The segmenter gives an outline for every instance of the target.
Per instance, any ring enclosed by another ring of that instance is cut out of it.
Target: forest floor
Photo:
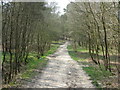
[[[47,57],[49,60],[47,66],[42,70],[40,70],[38,69],[39,74],[35,76],[32,80],[24,82],[26,83],[20,87],[29,88],[92,88],[96,87],[91,83],[92,81],[90,79],[90,78],[85,72],[82,68],[83,65],[78,64],[77,61],[73,60],[68,53],[67,47],[69,43],[67,41],[65,44],[61,45],[60,46],[57,51],[53,54]]]

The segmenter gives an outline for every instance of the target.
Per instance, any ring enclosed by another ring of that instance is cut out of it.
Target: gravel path
[[[68,42],[64,43],[66,44],[60,46],[56,52],[52,55],[48,57],[49,59],[49,61],[47,67],[42,71],[41,75],[36,76],[31,82],[27,82],[29,83],[23,87],[32,88],[93,88],[95,87],[91,84],[91,80],[89,80],[89,76],[82,70],[82,65],[80,65],[69,56],[67,49]]]

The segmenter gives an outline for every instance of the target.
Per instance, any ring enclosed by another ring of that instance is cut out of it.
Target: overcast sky
[[[59,8],[61,14],[65,13],[64,12],[64,10],[62,9],[66,8],[66,7],[70,2],[70,0],[54,0],[59,4],[57,5],[61,8]]]
[[[73,0],[47,0],[50,2],[57,2],[59,4],[57,5],[59,8],[59,10],[62,15],[64,12],[64,10],[62,9],[66,8],[66,7],[70,2],[71,1],[75,1]]]

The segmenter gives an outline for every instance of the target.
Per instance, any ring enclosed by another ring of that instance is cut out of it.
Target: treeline
[[[44,55],[44,53],[50,49],[51,43],[53,40],[57,40],[59,39],[57,30],[55,27],[60,23],[56,22],[58,21],[58,14],[56,13],[55,12],[54,8],[44,2],[33,2],[35,3],[29,2],[2,2],[2,50],[3,48],[2,55],[3,55],[2,60],[2,80],[4,84],[8,83],[20,72],[22,67],[26,65],[29,61],[28,60],[29,53],[34,52],[38,54],[35,56],[39,58]]]
[[[66,23],[66,27],[65,29],[67,37],[71,37],[72,38],[74,50],[77,52],[77,44],[88,49],[89,49],[89,53],[94,63],[100,66],[101,66],[100,58],[99,55],[102,54],[103,58],[104,65],[105,69],[111,71],[111,67],[110,63],[111,61],[110,54],[118,56],[114,59],[118,62],[120,53],[119,47],[120,49],[120,42],[119,38],[120,32],[120,18],[118,15],[118,11],[120,11],[120,3],[116,2],[91,2],[93,3],[87,2],[71,2],[67,7],[66,12],[61,18],[67,19],[63,21]],[[119,67],[117,64],[116,67],[119,73],[120,71]],[[68,29],[70,33],[67,33],[68,31]]]

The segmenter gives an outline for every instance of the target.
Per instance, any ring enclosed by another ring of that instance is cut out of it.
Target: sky
[[[56,5],[59,7],[58,10],[60,13],[60,14],[64,14],[64,10],[62,9],[66,8],[66,7],[71,1],[75,1],[74,0],[3,0],[6,1],[15,1],[13,2],[17,1],[15,2],[20,1],[20,2],[23,1],[22,2],[26,1],[30,2],[28,1],[36,1],[34,2],[40,1],[44,1],[51,2],[55,2],[59,5]]]
[[[56,1],[58,4],[59,10],[62,15],[64,12],[64,10],[62,9],[66,8],[66,7],[70,2],[70,0],[56,0]]]
[[[50,2],[57,2],[58,5],[56,5],[60,8],[59,9],[60,14],[64,14],[64,10],[62,9],[66,8],[67,5],[72,1],[74,0],[47,0]]]

